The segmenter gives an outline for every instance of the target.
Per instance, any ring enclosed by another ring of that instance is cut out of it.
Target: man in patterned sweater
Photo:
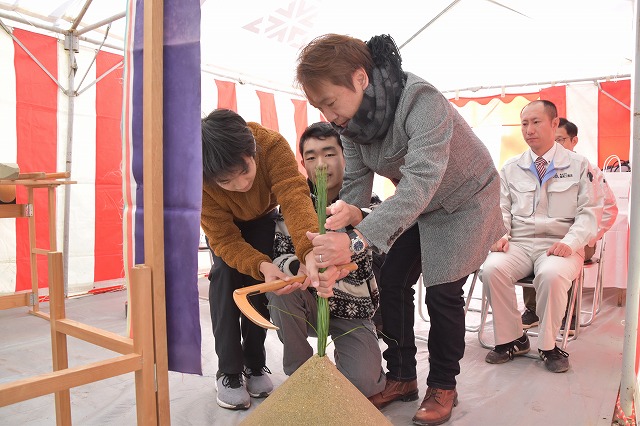
[[[384,390],[386,379],[381,365],[382,359],[375,328],[371,319],[379,303],[379,293],[373,270],[371,250],[367,250],[351,258],[359,267],[337,282],[333,288],[333,297],[329,298],[330,315],[329,332],[335,345],[334,357],[338,370],[367,397]],[[290,375],[313,355],[313,350],[307,339],[309,335],[315,336],[317,317],[317,306],[315,291],[310,289],[287,294],[267,293],[272,321],[279,327],[278,335],[284,346],[283,367],[285,374]],[[309,187],[315,205],[315,169],[321,165],[326,165],[328,173],[327,185],[328,189],[327,199],[336,202],[342,183],[345,163],[339,136],[329,123],[314,123],[301,135],[299,147],[303,158],[301,162],[307,171]],[[292,275],[306,272],[297,259],[291,238],[283,220],[280,216],[276,221],[276,233],[274,249],[274,263],[287,274]],[[368,211],[343,203],[351,214],[353,226],[360,222]]]

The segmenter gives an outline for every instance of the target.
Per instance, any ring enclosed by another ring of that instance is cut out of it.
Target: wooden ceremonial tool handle
[[[70,172],[57,172],[53,173],[45,173],[45,179],[59,179],[70,178]]]
[[[287,280],[276,280],[246,287],[234,290],[233,294],[233,298],[240,311],[251,321],[262,328],[278,330],[279,328],[262,316],[251,304],[247,298],[252,295],[273,291],[283,288],[290,284],[298,282],[302,282],[307,278],[306,275],[297,275]],[[338,269],[345,269],[352,271],[357,270],[357,265],[353,263],[337,266]]]
[[[234,290],[234,293],[238,295],[251,295],[274,291],[285,287],[290,284],[303,282],[308,277],[302,274],[291,277],[288,281],[282,280],[276,280],[246,287]],[[352,262],[351,263],[340,265],[336,265],[337,269],[345,269],[349,271],[353,271],[357,270],[357,265]]]
[[[37,179],[44,179],[46,175],[46,173],[42,172],[33,172],[29,173],[19,173],[18,178],[17,176],[16,180]]]

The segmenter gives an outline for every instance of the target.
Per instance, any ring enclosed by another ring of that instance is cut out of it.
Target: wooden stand
[[[69,388],[135,371],[137,418],[138,425],[167,425],[171,424],[169,399],[166,312],[164,272],[163,173],[163,40],[164,0],[144,0],[143,149],[144,166],[144,225],[145,265],[139,265],[130,269],[129,279],[133,340],[70,320],[65,318],[62,270],[62,255],[58,252],[49,253],[50,317],[54,372],[6,384],[0,385],[0,407],[55,392],[57,425],[71,425]],[[108,360],[68,369],[66,338],[67,334],[118,352],[123,355]],[[50,194],[50,207],[54,200]],[[51,248],[56,246],[53,238]],[[35,278],[37,294],[37,274]]]
[[[139,426],[157,424],[155,395],[153,321],[151,303],[151,269],[144,266],[131,268],[130,277],[130,285],[132,305],[132,329],[136,336],[135,340],[71,320],[66,318],[63,285],[63,261],[61,252],[49,252],[50,314],[53,372],[0,385],[0,407],[45,395],[55,393],[56,417],[57,425],[71,425],[70,388],[90,383],[135,371],[137,417]],[[95,344],[123,355],[102,361],[68,368],[67,335]]]
[[[135,371],[137,415],[139,425],[158,424],[155,394],[155,384],[153,325],[151,268],[136,265],[130,272],[130,286],[132,309],[132,330],[136,336],[134,340],[66,318],[62,253],[57,251],[55,196],[55,188],[63,184],[71,184],[76,182],[60,179],[69,177],[68,173],[32,173],[20,175],[16,180],[0,180],[0,185],[24,185],[28,192],[28,204],[14,204],[0,205],[0,218],[28,218],[32,289],[0,297],[0,309],[24,306],[31,306],[31,313],[50,320],[52,350],[53,372],[0,385],[0,407],[52,393],[55,393],[56,425],[71,425],[70,388]],[[123,355],[102,361],[71,368],[68,364],[67,336],[71,336],[108,349]],[[49,240],[50,250],[36,248],[34,200],[34,188],[48,188]],[[50,304],[50,315],[40,312],[38,294],[37,255],[48,255],[48,277]]]
[[[24,306],[31,306],[30,313],[48,319],[48,315],[40,312],[39,307],[38,275],[37,268],[37,255],[45,255],[50,251],[57,252],[55,189],[61,185],[77,183],[69,180],[69,172],[51,173],[36,172],[38,173],[23,173],[13,180],[0,180],[0,185],[24,186],[27,190],[28,200],[27,204],[6,204],[0,205],[0,218],[27,218],[29,226],[29,245],[31,280],[31,290],[17,292],[11,295],[0,296],[0,310]],[[34,192],[35,188],[46,188],[48,192],[49,244],[49,250],[36,247],[36,229],[34,199]]]

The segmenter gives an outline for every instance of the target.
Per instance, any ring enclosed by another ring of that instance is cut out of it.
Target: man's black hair
[[[551,120],[555,119],[558,115],[557,109],[556,105],[552,102],[548,100],[534,100],[522,108],[521,113],[525,110],[524,109],[530,105],[537,103],[542,103],[544,108],[545,113],[549,116]]]
[[[232,110],[224,109],[216,109],[202,120],[202,147],[203,173],[205,181],[216,182],[228,175],[244,169],[246,165],[246,157],[255,157],[256,151],[256,145],[254,137],[245,120]]]
[[[341,149],[343,149],[342,144],[339,133],[334,129],[330,123],[326,122],[316,122],[307,127],[300,137],[299,146],[299,150],[300,154],[304,155],[304,146],[307,140],[311,138],[315,138],[323,140],[333,137],[337,138],[337,142]]]
[[[560,117],[559,122],[559,128],[564,128],[567,134],[570,138],[576,137],[578,134],[578,127],[573,123],[569,121],[565,118],[564,117]]]

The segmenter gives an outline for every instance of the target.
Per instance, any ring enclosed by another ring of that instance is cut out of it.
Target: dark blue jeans
[[[413,286],[419,278],[421,271],[421,254],[419,229],[417,223],[403,233],[395,242],[389,251],[381,270],[380,289],[384,340],[388,347],[383,354],[387,364],[387,377],[392,380],[403,381],[410,381],[417,378],[416,365],[416,349],[414,329],[415,310]],[[465,343],[465,327],[463,287],[467,276],[456,281],[427,287],[425,298],[430,321],[428,344],[430,369],[426,384],[431,387],[450,390],[456,387],[456,377],[460,371],[460,361],[464,355]]]
[[[213,266],[210,273],[209,301],[216,353],[218,357],[218,370],[230,374],[236,374],[241,373],[244,365],[253,369],[259,369],[266,365],[266,355],[264,345],[267,330],[256,325],[245,317],[240,311],[233,300],[232,294],[235,289],[253,285],[259,282],[250,276],[241,273],[228,265],[219,257],[213,254]],[[270,214],[264,217],[248,222],[236,222],[245,241],[257,250],[272,258],[275,232],[275,214]],[[259,294],[249,298],[252,304],[266,319],[270,318],[265,294]]]

